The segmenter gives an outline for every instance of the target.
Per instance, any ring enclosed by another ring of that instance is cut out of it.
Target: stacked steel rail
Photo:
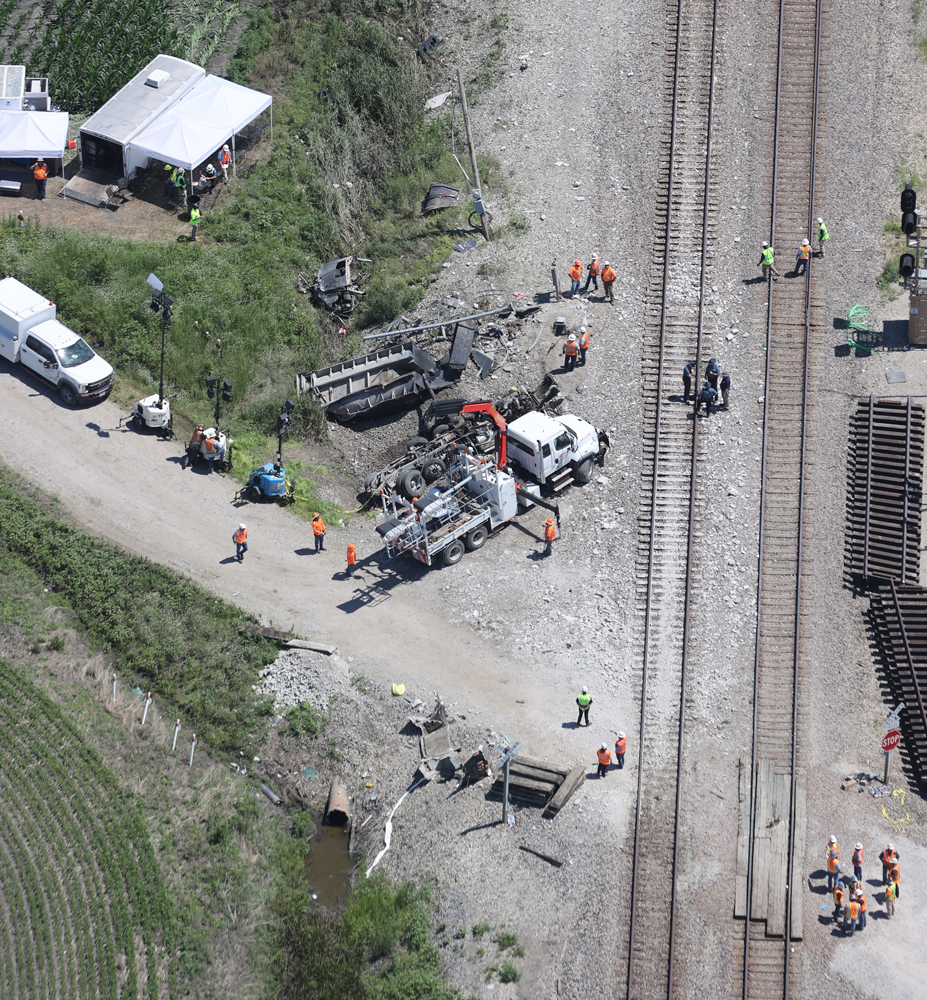
[[[661,172],[655,254],[649,290],[644,356],[645,450],[641,519],[650,529],[638,565],[639,592],[644,604],[644,634],[638,774],[627,967],[628,998],[672,997],[674,980],[682,971],[675,967],[676,888],[689,613],[693,573],[693,540],[699,505],[696,489],[699,448],[698,420],[690,408],[666,401],[666,374],[677,384],[685,361],[695,358],[697,394],[705,291],[716,215],[711,180],[711,129],[718,0],[681,0],[667,9],[669,45],[664,100],[670,111]]]
[[[759,761],[775,760],[775,771],[790,776],[788,858],[781,885],[770,885],[770,893],[781,892],[785,898],[784,935],[768,937],[765,921],[753,922],[749,909],[743,927],[742,997],[746,1000],[784,1000],[799,994],[797,969],[791,964],[793,874],[794,850],[798,739],[799,683],[802,675],[803,541],[813,263],[806,281],[781,280],[769,286],[762,456],[752,754],[752,782],[747,880],[747,907],[751,907]],[[772,243],[792,251],[813,236],[822,0],[780,0],[776,92],[776,116],[772,181]]]

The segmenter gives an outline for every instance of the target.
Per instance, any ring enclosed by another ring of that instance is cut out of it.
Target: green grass
[[[103,649],[118,656],[119,674],[155,691],[161,700],[175,707],[201,739],[222,750],[250,749],[262,738],[272,709],[270,700],[256,698],[251,689],[259,668],[275,658],[276,645],[258,636],[237,633],[238,627],[251,620],[245,613],[159,565],[128,554],[73,527],[57,514],[55,504],[21,487],[19,477],[0,466],[0,546],[6,557],[15,559],[39,574],[58,602],[69,606],[85,632]],[[4,594],[4,614],[15,613],[15,596]]]
[[[279,728],[280,735],[287,735],[297,739],[305,737],[314,738],[322,734],[329,720],[328,716],[318,711],[308,702],[302,702],[289,710]]]
[[[280,1000],[344,1000],[348,998],[364,1000],[457,1000],[459,993],[446,985],[441,974],[440,954],[430,935],[430,886],[417,887],[409,883],[394,885],[381,875],[361,882],[349,898],[342,913],[337,916],[312,914],[302,873],[302,851],[290,849],[280,860],[280,888],[273,911],[281,932],[270,965],[277,970],[276,995]]]
[[[480,922],[472,927],[471,933],[475,939],[480,940],[490,929],[490,925],[485,922]]]

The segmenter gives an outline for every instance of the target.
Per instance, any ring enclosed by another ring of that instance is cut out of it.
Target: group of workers
[[[207,431],[202,423],[196,425],[187,448],[188,464],[193,465],[199,455],[204,455],[208,462],[208,470],[211,474],[214,470],[214,464],[217,460],[221,464],[225,457],[225,448],[217,431],[211,428]]]
[[[577,258],[570,269],[571,289],[569,294],[571,298],[587,294],[591,282],[595,292],[599,289],[599,277],[602,281],[604,295],[603,302],[614,303],[613,292],[613,284],[618,274],[607,260],[600,265],[598,255],[594,253],[588,266],[585,285],[580,292],[580,285],[582,281],[583,267],[581,260]]]
[[[173,202],[187,204],[187,192],[188,188],[186,171],[181,167],[165,164],[164,169],[167,175],[164,182],[164,195]],[[200,191],[211,191],[218,183],[218,171],[212,162],[200,169],[198,185]],[[202,221],[202,212],[196,198],[190,208],[191,240],[198,241],[198,228]],[[224,182],[228,183],[228,170],[231,163],[231,150],[226,143],[218,153],[219,167],[222,173]]]
[[[564,370],[568,372],[575,369],[577,362],[577,356],[579,356],[579,364],[583,367],[586,363],[586,354],[589,347],[589,340],[588,329],[584,326],[580,326],[578,338],[575,333],[570,333],[564,342],[562,350],[564,357]]]
[[[576,701],[579,711],[577,722],[577,728],[585,722],[585,726],[590,726],[589,713],[593,700],[588,691],[587,686],[583,685]],[[627,735],[622,731],[611,729],[610,731],[616,736],[615,747],[615,764],[618,769],[624,769],[624,759],[627,747]],[[603,742],[597,752],[597,774],[600,778],[605,777],[612,762],[611,753],[607,742]]]
[[[866,925],[868,904],[863,887],[862,867],[864,859],[864,848],[861,842],[855,843],[852,858],[853,874],[843,872],[840,860],[839,846],[835,835],[830,835],[825,852],[827,867],[827,888],[833,893],[834,905],[834,922],[842,921],[843,930],[850,935],[854,935],[856,929],[864,930]],[[886,915],[889,919],[894,915],[895,905],[900,889],[900,876],[899,857],[892,842],[878,855],[882,863],[882,883],[885,887],[885,899]]]
[[[712,406],[720,399],[720,409],[728,410],[728,398],[731,386],[729,372],[723,371],[715,358],[711,358],[706,366],[704,382],[702,388],[695,397],[695,414],[699,413],[703,404],[706,416],[710,414]],[[684,389],[683,402],[688,403],[693,380],[697,377],[694,359],[685,364],[682,374],[682,378]]]
[[[771,276],[773,280],[778,280],[780,273],[775,266],[775,250],[767,241],[763,241],[760,259],[758,263],[762,270],[762,276],[764,280]],[[798,249],[796,259],[795,276],[802,275],[806,273],[812,250],[809,238],[804,238]],[[817,225],[816,236],[818,246],[817,255],[823,259],[825,255],[825,244],[830,238],[828,230],[823,219],[819,217],[816,221]]]

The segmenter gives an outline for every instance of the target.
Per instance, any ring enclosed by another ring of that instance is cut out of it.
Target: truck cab
[[[20,364],[57,389],[63,402],[68,406],[107,398],[116,379],[113,368],[93,351],[83,338],[56,319],[54,304],[13,278],[0,280],[0,355],[11,362]]]
[[[608,437],[586,421],[573,415],[550,416],[538,410],[526,414],[507,425],[508,459],[536,482],[544,484],[552,480],[562,480],[561,472],[571,470],[575,480],[584,484],[590,478],[593,463],[608,446]]]

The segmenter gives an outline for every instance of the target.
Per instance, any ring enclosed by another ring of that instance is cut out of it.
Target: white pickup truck
[[[63,402],[68,406],[105,399],[112,390],[115,380],[114,370],[103,358],[99,357],[81,337],[56,319],[56,308],[54,304],[13,277],[0,279],[0,356],[10,362],[20,364],[57,389]]]

